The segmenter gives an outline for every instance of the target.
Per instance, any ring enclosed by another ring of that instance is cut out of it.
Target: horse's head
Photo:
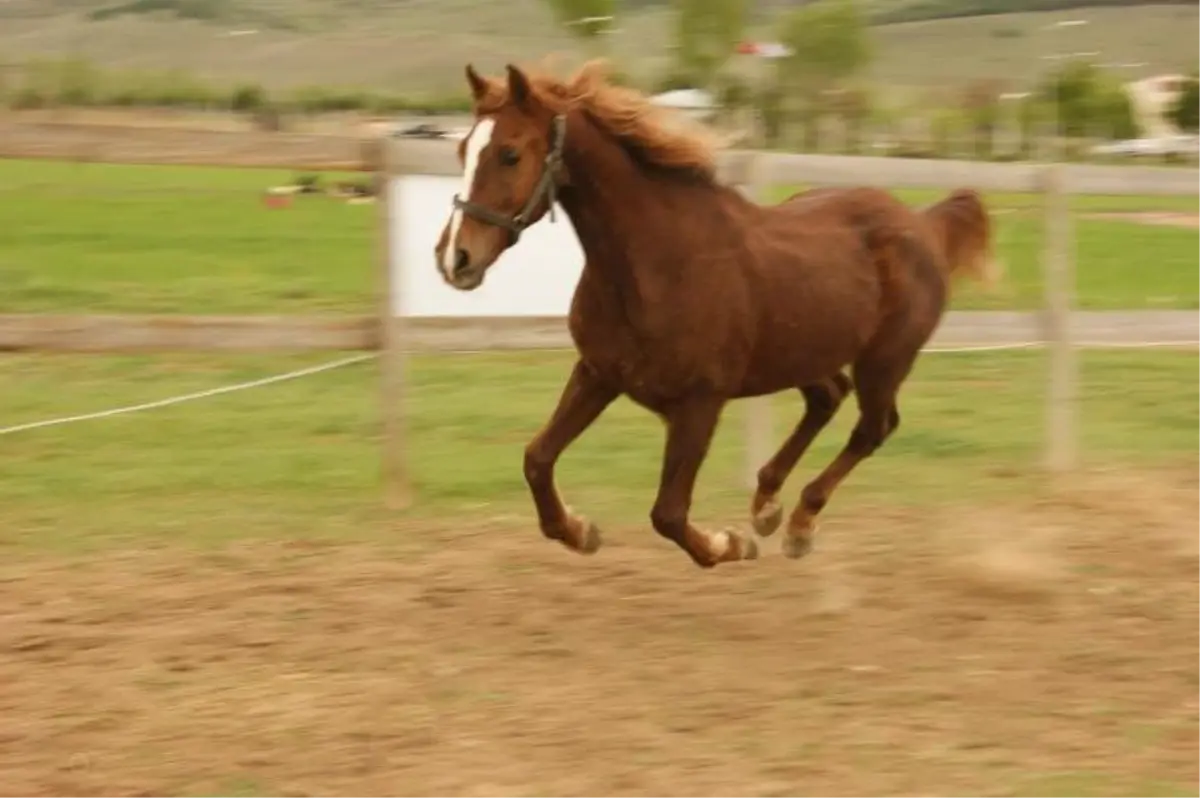
[[[508,248],[515,244],[522,232],[553,209],[555,193],[563,177],[562,154],[566,118],[552,110],[537,97],[528,77],[516,67],[508,65],[506,82],[484,79],[468,64],[465,73],[474,98],[475,123],[459,145],[459,154],[463,167],[462,185],[435,249],[437,267],[451,287],[470,291],[481,285],[490,266]]]

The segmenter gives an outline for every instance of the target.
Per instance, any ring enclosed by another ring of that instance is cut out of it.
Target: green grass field
[[[271,171],[92,165],[0,160],[0,225],[7,235],[0,249],[0,312],[109,312],[234,313],[371,312],[376,213],[370,206],[351,206],[321,198],[301,199],[286,211],[270,211],[260,203],[263,188],[291,181],[292,174]],[[1091,214],[1153,210],[1197,213],[1197,198],[1076,197],[1078,306],[1090,309],[1137,308],[1196,308],[1200,289],[1197,265],[1198,230],[1095,218]],[[996,217],[998,253],[1008,269],[1007,281],[992,295],[967,287],[954,299],[957,308],[1037,308],[1041,302],[1040,259],[1041,224],[1034,195],[995,195],[988,198]],[[924,203],[936,197],[936,192],[899,192],[906,201]]]
[[[0,470],[0,525],[9,544],[61,547],[225,540],[247,537],[361,537],[379,529],[376,373],[371,363],[290,382],[143,413],[23,432],[4,439]],[[867,502],[897,505],[980,499],[1036,489],[1042,429],[1043,356],[1038,352],[991,354],[927,354],[900,399],[904,426],[883,452],[856,472],[830,509]],[[420,499],[414,514],[489,519],[532,518],[520,467],[522,449],[551,411],[571,362],[567,353],[422,356],[413,365],[410,460]],[[1082,447],[1088,466],[1148,466],[1194,462],[1197,452],[1197,358],[1194,352],[1090,352],[1083,359]],[[0,426],[138,403],[254,378],[317,362],[319,357],[166,357],[12,356],[0,360]],[[644,523],[656,489],[662,434],[658,420],[622,400],[564,457],[560,480],[570,501],[603,522]],[[742,406],[731,404],[697,491],[700,515],[742,521]],[[847,407],[810,453],[789,486],[790,496],[841,448],[856,413]],[[798,418],[799,397],[784,394],[774,398],[777,437]]]

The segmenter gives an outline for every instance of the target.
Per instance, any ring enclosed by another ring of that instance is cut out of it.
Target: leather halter
[[[551,133],[552,145],[544,160],[541,174],[533,192],[520,211],[514,215],[508,216],[481,205],[462,199],[457,193],[453,199],[453,205],[465,214],[479,221],[506,229],[512,234],[514,244],[522,232],[530,226],[530,218],[543,199],[547,201],[551,223],[555,221],[554,207],[559,175],[561,171],[566,128],[565,116],[560,114],[553,118]]]

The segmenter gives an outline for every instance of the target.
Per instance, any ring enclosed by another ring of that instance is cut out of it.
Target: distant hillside
[[[228,85],[250,81],[281,91],[312,85],[367,88],[406,93],[461,92],[462,65],[470,60],[488,70],[558,52],[570,60],[584,56],[577,42],[556,25],[543,0],[0,0],[0,83],[20,80],[20,65],[32,59],[75,57],[133,74],[179,70],[207,81]],[[1014,85],[1027,85],[1065,55],[1077,54],[1103,64],[1124,78],[1191,69],[1197,62],[1197,3],[1184,1],[1092,0],[1086,4],[1069,0],[863,0],[878,23],[872,30],[874,57],[870,78],[879,85],[924,88],[952,84],[976,77],[1000,78]],[[662,0],[631,0],[605,44],[610,55],[628,73],[651,85],[672,68],[673,17]],[[758,0],[751,37],[772,38],[774,13],[793,2]],[[1085,26],[1054,30],[1049,23],[1070,17],[1088,19]],[[1012,14],[1016,8],[1041,9]]]
[[[1195,7],[1195,0],[901,0],[894,2],[875,0],[872,11],[873,21],[877,24],[884,24],[953,18],[997,15],[1026,12],[1045,12],[1084,8],[1159,5],[1175,4]]]
[[[95,21],[141,16],[159,19],[193,20],[216,24],[255,23],[268,27],[289,30],[300,28],[315,21],[338,18],[352,22],[354,17],[386,13],[424,5],[420,0],[325,0],[317,4],[310,0],[0,0],[0,18],[50,18],[60,15],[84,15]],[[1146,5],[1195,5],[1195,0],[859,0],[867,8],[874,24],[881,24],[1014,13],[1054,11],[1087,7],[1120,7]],[[753,0],[752,7],[759,18],[814,0]],[[625,12],[660,11],[669,7],[671,0],[625,0],[620,5]]]

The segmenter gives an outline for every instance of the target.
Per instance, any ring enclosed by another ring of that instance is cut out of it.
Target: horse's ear
[[[519,107],[526,107],[531,97],[532,93],[528,77],[518,68],[509,63],[506,67],[508,81],[509,95],[513,103]]]
[[[476,72],[472,64],[468,63],[465,68],[466,77],[472,93],[473,98],[477,101],[481,100],[487,93],[489,86],[488,81]]]

